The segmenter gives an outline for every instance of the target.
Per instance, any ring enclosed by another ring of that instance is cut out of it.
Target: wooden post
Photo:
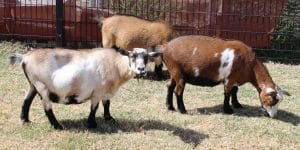
[[[63,47],[65,45],[64,38],[64,11],[63,0],[56,0],[56,46],[59,47]]]

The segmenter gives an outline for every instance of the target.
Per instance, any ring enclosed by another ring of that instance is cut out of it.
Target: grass
[[[132,79],[120,89],[117,95],[111,99],[111,114],[117,120],[118,125],[103,121],[103,107],[98,107],[97,118],[98,128],[89,130],[85,127],[90,107],[90,102],[79,105],[67,105],[54,104],[54,112],[59,122],[63,124],[66,129],[62,131],[57,131],[51,128],[42,108],[40,99],[36,97],[33,102],[30,112],[30,119],[33,123],[22,125],[19,118],[22,102],[28,85],[20,66],[8,66],[7,57],[14,52],[24,53],[26,48],[22,43],[1,42],[0,45],[0,144],[0,149],[116,149],[230,149],[300,149],[300,100],[300,65],[266,64],[274,81],[292,94],[281,103],[277,118],[273,119],[264,116],[259,108],[260,104],[257,93],[251,85],[247,84],[239,88],[238,96],[245,109],[236,110],[234,115],[226,115],[222,113],[223,89],[222,85],[212,88],[187,85],[184,95],[184,99],[188,112],[187,116],[176,112],[167,111],[165,105],[166,87],[167,81],[141,80]]]

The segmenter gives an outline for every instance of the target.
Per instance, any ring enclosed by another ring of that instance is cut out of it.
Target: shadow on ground
[[[259,107],[256,107],[248,105],[243,105],[244,108],[240,109],[234,109],[234,113],[235,112],[233,115],[244,117],[265,117],[264,114]],[[280,107],[277,114],[277,115],[274,119],[278,120],[292,124],[296,126],[300,123],[300,117],[297,115],[293,113],[285,111],[286,110],[280,110]],[[215,106],[198,108],[194,110],[190,110],[192,115],[193,114],[198,113],[206,115],[214,114],[218,114],[221,113],[225,115],[223,112],[223,105],[217,105]]]
[[[146,76],[142,77],[141,79],[149,80],[160,81],[164,81],[170,78],[170,75],[168,71],[167,70],[163,70],[163,78],[158,78],[158,77],[154,71],[148,71]]]
[[[181,140],[186,143],[192,144],[196,147],[202,141],[207,138],[209,138],[210,137],[206,134],[199,133],[195,131],[190,129],[186,129],[179,127],[166,123],[156,120],[140,120],[136,121],[126,120],[115,118],[118,123],[108,122],[110,121],[104,121],[103,118],[98,117],[97,120],[98,125],[97,128],[88,130],[91,131],[89,132],[102,133],[109,133],[130,132],[142,132],[150,130],[170,131],[176,136],[180,137]],[[86,124],[87,120],[88,119],[82,119],[78,120],[64,120],[60,121],[66,129],[66,130],[85,131],[87,130]]]

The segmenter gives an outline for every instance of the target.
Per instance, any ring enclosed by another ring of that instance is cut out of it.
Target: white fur
[[[44,109],[48,110],[52,109],[52,104],[49,100],[45,101],[47,100],[43,100],[43,105]]]
[[[197,50],[197,48],[196,46],[193,50],[193,53],[191,54],[195,55]]]
[[[265,92],[268,94],[273,93],[271,92],[275,92],[275,90],[271,88],[267,87],[269,88],[265,88]]]
[[[233,86],[239,86],[239,84],[235,83],[234,82]]]
[[[262,90],[266,88],[265,84],[259,84],[260,89],[262,89]]]
[[[193,67],[194,73],[195,78],[196,77],[200,75],[200,69],[197,67]]]
[[[52,68],[55,70],[52,75],[51,77],[53,84],[54,92],[56,93],[62,98],[66,97],[67,95],[70,91],[72,87],[72,83],[77,79],[81,79],[80,87],[78,92],[80,93],[77,97],[77,102],[83,102],[90,97],[94,87],[95,87],[94,82],[92,79],[96,78],[95,73],[97,67],[95,66],[97,57],[93,58],[93,56],[88,56],[90,57],[80,59],[78,57],[77,61],[69,63],[64,66],[60,68]],[[64,99],[60,99],[58,103],[66,103],[68,102]],[[103,72],[106,70],[101,69],[99,71]],[[56,62],[51,62],[54,63]]]
[[[226,87],[229,81],[228,78],[225,78],[224,83],[224,84]]]
[[[270,117],[273,118],[277,115],[278,107],[278,105],[273,105],[275,106],[263,106],[266,110]]]
[[[219,53],[215,53],[214,56],[214,57],[218,57]]]
[[[147,53],[146,49],[142,48],[134,48],[133,51],[137,53]]]
[[[110,49],[97,49],[84,54],[78,52],[72,51],[60,50],[66,52],[61,52],[53,50],[45,50],[47,54],[40,55],[40,51],[33,52],[25,56],[23,60],[26,65],[26,71],[28,74],[30,82],[31,82],[44,99],[43,104],[46,110],[51,108],[51,102],[47,100],[49,92],[57,94],[59,98],[58,103],[68,103],[67,96],[76,96],[77,102],[81,103],[86,101],[92,97],[97,97],[96,100],[99,101],[102,99],[110,99],[115,94],[122,83],[125,83],[123,76],[125,76],[126,81],[141,71],[137,71],[137,66],[146,68],[146,64],[144,64],[143,56],[138,58],[135,62],[131,62],[131,69],[130,67],[129,58],[118,53]],[[63,54],[62,53],[72,58],[67,62],[58,62],[55,57]],[[146,50],[141,48],[137,48],[133,50],[136,52],[147,54]],[[76,90],[72,90],[73,86],[76,86]],[[40,59],[46,60],[42,62],[39,62]]]
[[[136,65],[134,66],[136,74],[137,73],[138,74],[143,73],[139,70],[138,69],[138,68],[142,68],[146,69],[144,62],[144,59],[142,58],[137,58],[136,61]]]
[[[282,91],[280,90],[279,89],[276,95],[276,99],[281,100],[283,99],[283,95],[284,95]]]
[[[220,65],[219,70],[218,68],[219,74],[219,79],[222,80],[226,78],[230,75],[233,63],[234,57],[234,50],[229,48],[225,49],[221,54],[220,61],[221,62]],[[223,66],[226,62],[227,64],[224,68]]]
[[[137,66],[136,61],[130,57],[124,56],[112,49],[106,49],[100,48],[87,51],[78,51],[59,49],[51,49],[35,50],[24,55],[14,56],[10,57],[12,65],[17,62],[15,61],[21,62],[26,76],[29,82],[30,86],[29,92],[26,97],[31,101],[30,97],[32,96],[33,92],[37,92],[42,98],[43,107],[50,122],[56,128],[61,128],[61,126],[57,126],[57,121],[53,120],[54,116],[52,113],[52,122],[48,112],[52,110],[52,102],[65,103],[65,104],[74,103],[81,103],[91,99],[91,108],[95,112],[100,100],[110,100],[111,97],[115,95],[120,86],[133,77],[136,73],[129,66]],[[137,61],[142,65],[146,66],[144,59],[148,59],[146,49],[134,49],[137,51],[141,51],[143,54],[137,54],[137,58],[142,59]],[[25,113],[25,117],[22,117],[24,115],[24,111],[22,111],[21,119],[29,117]],[[26,106],[31,106],[28,104],[24,103],[23,107]],[[135,56],[135,50],[132,55]],[[90,121],[90,116],[89,117],[89,123]]]
[[[145,73],[147,68],[146,69],[146,64],[144,62],[144,57],[137,57],[135,61],[135,65],[132,65],[131,68],[134,72],[138,74],[143,73]],[[147,50],[143,48],[134,48],[133,51],[134,53],[141,54],[147,54]],[[144,68],[144,70],[142,71],[137,68]]]

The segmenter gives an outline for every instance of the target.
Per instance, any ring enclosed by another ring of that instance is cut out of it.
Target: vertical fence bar
[[[61,0],[56,0],[56,46],[59,47],[63,47],[64,45],[64,12],[63,1]]]
[[[210,3],[206,0],[205,0],[204,7],[205,7],[204,11],[205,9],[204,15],[205,13],[205,17],[203,17],[203,21],[205,24],[203,30],[203,34],[206,35],[207,35],[207,30],[209,14],[208,11],[209,11],[208,6],[207,4]]]
[[[79,41],[81,42],[78,42],[80,46],[81,46],[81,45],[83,42],[83,38],[82,34],[83,36],[83,31],[82,27],[83,23],[81,18],[79,18],[79,23],[78,21],[79,25]],[[81,2],[80,0],[78,5],[81,7],[82,7],[82,0]],[[77,14],[76,8],[77,4],[76,2],[74,6],[75,7],[75,11]],[[78,12],[81,17],[82,13],[83,12]],[[78,46],[77,44],[76,46]],[[77,22],[76,23],[77,25]]]
[[[84,19],[86,20],[83,22],[85,24],[83,25],[85,29],[85,39],[84,44],[87,45],[89,40],[88,37],[88,19]],[[82,5],[86,7],[85,8],[87,11],[88,6],[88,2],[87,1],[83,2],[86,4]],[[88,18],[88,14],[86,11],[85,15],[86,18]]]
[[[100,7],[99,9],[99,3],[103,3],[100,1],[96,1],[96,13],[99,14],[100,14],[99,11]],[[99,34],[97,34],[96,37],[96,46],[99,47],[100,45],[99,46],[100,41],[99,38]],[[97,33],[99,30],[99,24],[97,24],[96,29]],[[94,5],[93,7],[95,7]],[[92,17],[94,17],[93,15]]]

